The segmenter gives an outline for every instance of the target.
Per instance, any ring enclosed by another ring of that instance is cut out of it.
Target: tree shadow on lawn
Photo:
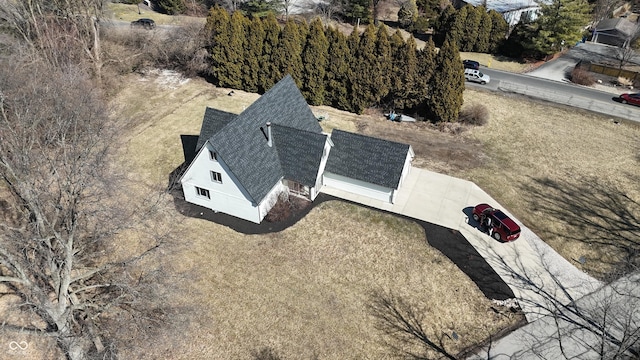
[[[186,161],[169,174],[168,183],[168,191],[174,198],[174,203],[178,211],[185,216],[204,219],[223,225],[243,234],[263,234],[283,231],[289,227],[294,225],[305,216],[316,206],[326,201],[342,201],[415,222],[423,228],[427,243],[437,249],[454,263],[474,282],[488,299],[504,300],[516,297],[508,286],[466,239],[462,234],[456,230],[444,227],[413,218],[360,204],[321,193],[305,207],[294,209],[288,218],[278,222],[269,222],[265,220],[258,224],[222,213],[194,204],[185,201],[179,180],[182,175],[196,155],[195,150],[198,136],[188,135],[181,135],[183,150]],[[470,217],[470,222],[474,221]]]
[[[567,226],[558,231],[545,229],[551,233],[561,238],[596,246],[600,249],[602,254],[613,253],[620,253],[623,257],[618,261],[614,261],[603,256],[591,259],[582,259],[591,262],[601,262],[619,274],[623,274],[640,266],[640,203],[630,197],[613,184],[607,183],[596,177],[577,178],[568,176],[565,178],[573,180],[563,182],[547,178],[532,178],[530,183],[522,186],[522,190],[531,196],[533,209],[542,211],[544,215],[559,220]],[[636,184],[639,180],[636,175],[627,175]],[[603,279],[614,274],[601,273],[597,276]]]

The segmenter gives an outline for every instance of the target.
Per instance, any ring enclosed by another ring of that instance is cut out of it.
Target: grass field
[[[444,337],[447,348],[454,353],[516,322],[520,318],[495,313],[475,284],[444,256],[426,243],[424,231],[416,224],[351,205],[336,201],[321,204],[296,225],[280,233],[265,235],[242,235],[222,226],[202,220],[182,217],[178,212],[157,220],[172,222],[174,238],[189,245],[157,259],[179,277],[190,280],[182,285],[185,290],[166,299],[176,306],[198,310],[197,315],[189,315],[189,326],[178,334],[173,332],[157,343],[127,351],[126,358],[163,357],[175,359],[205,358],[209,359],[246,358],[263,348],[272,348],[285,359],[341,359],[346,358],[381,359],[390,356],[383,337],[374,327],[374,320],[367,309],[374,291],[389,292],[408,299],[423,312],[428,332],[435,338]],[[258,96],[235,90],[233,96],[200,80],[186,80],[167,72],[158,72],[142,77],[132,75],[116,100],[120,113],[135,120],[121,148],[123,165],[128,167],[132,178],[147,179],[148,185],[155,187],[166,185],[168,174],[183,161],[180,134],[198,134],[205,105],[239,113]],[[329,117],[322,126],[346,128],[356,132],[360,117],[325,107],[312,108],[316,114]],[[445,338],[455,330],[461,337],[456,342]],[[172,201],[167,194],[165,201],[170,212]]]

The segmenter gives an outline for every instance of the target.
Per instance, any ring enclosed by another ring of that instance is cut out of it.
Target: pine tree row
[[[210,74],[217,85],[254,92],[264,92],[287,74],[291,75],[310,105],[327,105],[351,112],[360,113],[370,106],[378,106],[399,111],[412,111],[433,121],[456,121],[459,109],[462,104],[462,93],[464,86],[462,67],[457,49],[449,41],[436,53],[433,42],[429,41],[423,49],[417,51],[415,40],[411,36],[406,42],[398,31],[390,37],[385,26],[367,26],[362,34],[354,30],[348,37],[333,27],[325,27],[317,17],[310,24],[288,20],[282,28],[272,14],[264,18],[248,19],[238,11],[230,15],[226,10],[216,7],[211,10],[207,20],[206,30],[209,38]]]
[[[455,43],[460,51],[469,52],[496,53],[501,45],[505,40],[508,29],[508,25],[502,15],[494,10],[487,12],[483,6],[478,6],[466,5],[457,11],[451,5],[441,13],[438,22],[438,38],[437,43],[440,44],[444,42],[444,37],[447,36]]]

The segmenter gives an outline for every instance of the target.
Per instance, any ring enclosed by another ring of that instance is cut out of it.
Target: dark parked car
[[[155,24],[154,20],[146,18],[142,18],[135,21],[131,22],[131,27],[139,27],[150,30],[155,28],[156,24]]]
[[[517,224],[510,218],[500,210],[494,208],[486,203],[482,203],[474,207],[473,212],[473,219],[480,222],[481,226],[485,227],[491,236],[497,240],[506,242],[515,240],[519,237],[521,230],[518,224]]]
[[[640,105],[640,93],[625,93],[620,95],[620,99],[621,103],[625,104],[629,103],[630,104],[636,105]]]
[[[463,65],[465,69],[469,69],[478,70],[480,66],[479,62],[471,60],[463,60]]]

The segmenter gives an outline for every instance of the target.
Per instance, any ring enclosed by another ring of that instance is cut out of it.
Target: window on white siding
[[[212,181],[220,183],[222,183],[222,174],[214,171],[210,171]]]
[[[205,198],[210,199],[210,195],[209,190],[203,188],[197,187],[196,186],[196,191],[198,196],[207,197]]]
[[[217,161],[217,153],[215,151],[211,150],[209,150],[210,158],[212,160]]]

